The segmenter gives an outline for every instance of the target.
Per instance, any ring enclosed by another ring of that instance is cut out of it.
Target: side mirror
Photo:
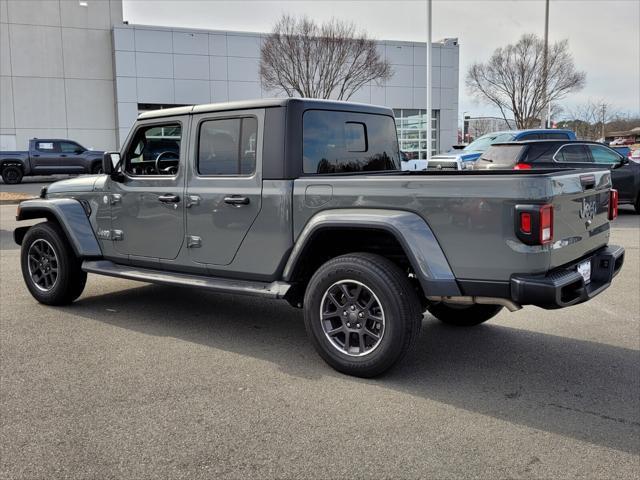
[[[104,173],[110,175],[116,173],[120,164],[120,160],[121,160],[119,152],[105,152],[103,156],[102,164]]]

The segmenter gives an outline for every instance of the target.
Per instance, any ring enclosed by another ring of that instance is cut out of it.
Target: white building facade
[[[13,148],[24,149],[31,137],[64,137],[97,149],[115,149],[124,141],[139,112],[178,105],[219,102],[278,96],[278,92],[268,92],[262,88],[259,75],[260,47],[265,34],[240,32],[199,30],[123,24],[121,0],[90,0],[28,1],[0,0],[1,57],[1,96],[0,137],[3,149]],[[360,90],[349,100],[393,107],[397,119],[400,146],[412,159],[426,156],[425,123],[426,88],[425,43],[379,41],[379,50],[392,66],[393,76],[382,84],[373,82]],[[432,124],[435,128],[432,151],[444,151],[457,142],[459,47],[457,39],[447,39],[432,44]]]

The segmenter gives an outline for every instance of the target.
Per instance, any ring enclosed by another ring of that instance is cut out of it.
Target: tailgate
[[[578,259],[607,244],[609,239],[609,222],[608,218],[609,200],[609,193],[611,186],[611,174],[609,170],[600,170],[596,171],[583,171],[552,176],[552,203],[554,208],[553,237],[554,241],[551,249],[550,268],[560,266]]]

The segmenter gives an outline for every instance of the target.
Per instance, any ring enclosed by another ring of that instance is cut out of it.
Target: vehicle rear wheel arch
[[[426,299],[414,274],[415,268],[403,242],[393,230],[389,228],[358,226],[325,226],[315,229],[312,234],[308,237],[299,253],[295,262],[285,274],[285,279],[292,282],[294,286],[288,295],[289,301],[296,306],[302,306],[301,302],[307,284],[315,272],[327,261],[340,256],[353,253],[367,253],[379,255],[391,261],[411,278],[421,302],[426,304]]]

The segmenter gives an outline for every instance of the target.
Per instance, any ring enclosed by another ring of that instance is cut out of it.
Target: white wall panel
[[[117,103],[117,111],[118,125],[122,128],[129,129],[135,122],[137,118],[138,114],[138,107],[137,103]]]
[[[134,28],[135,46],[137,52],[159,52],[172,53],[172,31],[155,30],[139,28]]]
[[[389,86],[405,87],[409,87],[413,86],[413,65],[392,65],[393,75],[386,83]]]
[[[386,98],[385,105],[394,108],[413,108],[413,89],[406,87],[386,87]]]
[[[125,76],[136,77],[136,61],[135,52],[121,51],[115,51],[115,74],[118,76]]]
[[[228,87],[228,93],[230,101],[236,100],[240,100],[253,99],[261,98],[261,90],[259,82],[229,82]]]
[[[111,34],[110,30],[96,30],[72,28],[70,29],[62,29],[62,36],[64,71],[66,77],[113,80]]]
[[[0,76],[7,76],[11,75],[11,59],[10,55],[9,34],[9,29],[7,24],[3,24],[0,28]]]
[[[117,95],[116,102],[137,102],[137,82],[135,77],[116,77],[116,91]]]
[[[53,27],[9,24],[12,68],[12,74],[18,76],[55,77],[63,77],[63,71],[61,32],[59,28]]]
[[[134,30],[130,28],[113,28],[113,36],[114,46],[115,50],[135,51]]]
[[[174,79],[141,78],[137,78],[138,103],[152,103],[169,104],[174,103]]]
[[[259,58],[248,58],[228,57],[228,79],[231,81],[239,80],[240,81],[254,81],[259,79]]]
[[[210,88],[209,81],[205,80],[181,80],[175,79],[175,103],[180,104],[197,104],[210,103]]]
[[[15,127],[14,118],[14,107],[13,96],[12,81],[11,77],[6,77],[2,76],[0,79],[0,129],[12,129]]]
[[[227,56],[227,38],[226,34],[209,34],[209,54],[219,56]]]
[[[228,91],[228,83],[225,81],[211,81],[210,84],[210,92],[211,102],[225,102],[229,100]]]
[[[228,80],[227,57],[213,56],[209,57],[210,73],[210,80]]]
[[[209,54],[209,35],[205,33],[179,32],[173,32],[173,53],[207,55]]]
[[[173,58],[174,78],[179,79],[192,79],[209,80],[209,59],[210,57],[202,55],[174,55]]]
[[[19,78],[13,77],[13,85],[15,124],[16,128],[66,128],[66,116],[64,79],[25,77]]]
[[[174,74],[172,54],[163,53],[136,52],[135,56],[136,60],[136,72],[138,77],[163,78],[173,78]]]
[[[386,43],[386,57],[387,61],[393,65],[413,65],[413,45],[406,44]]]
[[[100,0],[86,0],[87,6],[82,6],[79,1],[71,0],[61,0],[60,5],[61,25],[64,27],[71,27],[109,30],[111,26],[110,6],[108,1]]]
[[[113,80],[67,79],[65,83],[65,88],[67,104],[67,128],[115,129],[115,108]]]
[[[57,1],[45,0],[8,0],[7,4],[8,10],[8,19],[9,23],[32,25],[60,26],[60,20],[59,4]]]
[[[228,34],[227,37],[227,52],[229,56],[244,57],[250,57],[259,58],[260,52],[261,41],[259,36]]]

